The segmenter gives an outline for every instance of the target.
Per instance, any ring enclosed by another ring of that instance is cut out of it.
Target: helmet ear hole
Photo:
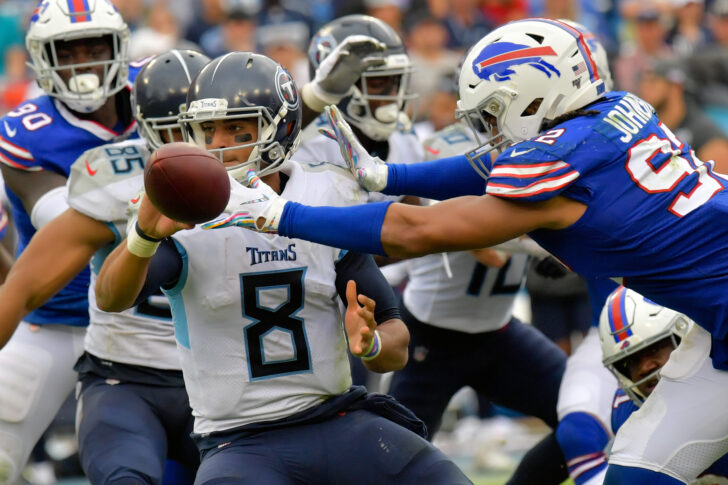
[[[536,98],[525,108],[521,114],[521,117],[530,116],[535,114],[538,110],[543,102],[543,98]]]

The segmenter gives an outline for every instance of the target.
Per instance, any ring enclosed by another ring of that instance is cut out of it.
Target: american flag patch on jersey
[[[587,67],[585,62],[581,61],[583,62],[581,62],[574,66],[572,66],[572,69],[577,76],[587,71]]]

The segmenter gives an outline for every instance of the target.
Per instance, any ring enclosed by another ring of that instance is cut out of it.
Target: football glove
[[[215,229],[236,226],[267,233],[277,233],[278,227],[283,210],[287,201],[281,197],[258,177],[253,169],[248,172],[243,185],[231,176],[231,190],[230,199],[223,215],[217,219],[202,225],[202,229]]]
[[[326,105],[335,104],[350,93],[363,72],[371,67],[380,66],[386,62],[380,54],[386,49],[386,45],[373,37],[362,35],[353,35],[348,37],[327,56],[323,60],[317,69],[313,80],[303,86],[301,95],[308,108],[320,112]]]
[[[379,158],[371,156],[360,143],[354,134],[350,126],[343,117],[336,105],[325,107],[325,112],[328,118],[332,131],[324,129],[319,130],[322,134],[337,141],[343,158],[347,166],[361,186],[365,189],[372,192],[379,192],[387,186],[388,169],[386,163]]]

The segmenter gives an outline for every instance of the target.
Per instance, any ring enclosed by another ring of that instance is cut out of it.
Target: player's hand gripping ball
[[[150,156],[145,168],[144,181],[145,191],[153,205],[164,215],[176,221],[194,224],[202,223],[215,218],[226,208],[230,194],[230,185],[228,173],[219,159],[200,147],[188,143],[176,142],[163,145]]]

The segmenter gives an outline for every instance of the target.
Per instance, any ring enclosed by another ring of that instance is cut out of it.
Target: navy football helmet
[[[384,65],[373,66],[364,71],[360,79],[353,88],[350,95],[342,99],[338,105],[347,121],[372,140],[385,140],[398,128],[409,129],[410,121],[406,114],[408,102],[416,98],[416,94],[409,92],[409,82],[413,69],[411,61],[399,36],[390,26],[376,18],[366,15],[354,14],[335,19],[324,26],[312,37],[308,52],[310,69],[312,78],[321,61],[327,57],[337,45],[351,35],[364,35],[372,37],[386,45],[383,55]],[[372,112],[370,101],[390,101],[386,105],[378,107]],[[369,78],[377,78],[376,83],[379,88],[375,94],[370,87]]]
[[[203,123],[216,120],[245,119],[258,120],[258,139],[230,147],[208,149],[223,159],[223,152],[245,146],[254,146],[247,161],[227,169],[237,178],[245,177],[247,170],[252,168],[261,176],[277,171],[282,163],[288,159],[299,143],[302,120],[302,111],[300,97],[293,78],[280,64],[263,55],[247,52],[232,52],[216,58],[203,68],[191,85],[187,98],[186,110],[179,118],[186,139],[206,148]]]
[[[196,75],[211,59],[197,51],[173,49],[155,57],[147,63],[137,75],[132,92],[132,109],[138,124],[138,130],[141,137],[145,139],[152,150],[156,150],[165,142],[160,134],[166,131],[168,143],[174,140],[173,132],[181,129],[177,118],[186,107],[187,94],[190,84]]]

